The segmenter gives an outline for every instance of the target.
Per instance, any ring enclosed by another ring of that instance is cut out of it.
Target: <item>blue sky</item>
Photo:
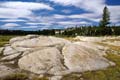
[[[33,30],[52,29],[58,29],[70,27],[73,27],[77,25],[98,25],[99,22],[102,16],[102,11],[105,5],[109,8],[110,13],[111,17],[111,24],[113,24],[120,25],[120,1],[118,0],[0,0],[0,29],[4,29],[19,30]]]

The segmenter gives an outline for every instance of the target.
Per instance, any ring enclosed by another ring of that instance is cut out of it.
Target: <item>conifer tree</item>
[[[102,20],[100,22],[100,27],[106,27],[109,23],[110,25],[110,13],[106,5],[103,10]]]

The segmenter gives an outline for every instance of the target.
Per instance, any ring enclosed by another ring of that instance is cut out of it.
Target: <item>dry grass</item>
[[[15,37],[17,36],[5,35],[0,35],[0,47],[1,47],[8,43],[11,38]]]
[[[120,46],[116,46],[105,43],[100,42],[96,42],[96,44],[107,47],[111,48],[109,49],[112,50],[120,52]]]
[[[118,38],[114,39],[110,39],[102,40],[102,42],[107,42],[110,41],[108,42],[120,41],[120,39]]]
[[[113,66],[108,68],[104,70],[93,71],[89,71],[82,74],[82,76],[84,79],[82,80],[120,80],[120,56],[110,53],[106,56],[105,55],[106,58],[114,62],[115,64],[116,62],[116,66]]]

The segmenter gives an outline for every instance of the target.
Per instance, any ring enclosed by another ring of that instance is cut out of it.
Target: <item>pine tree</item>
[[[102,27],[106,27],[109,23],[110,25],[110,13],[106,5],[103,10],[102,20],[100,22],[100,26]]]

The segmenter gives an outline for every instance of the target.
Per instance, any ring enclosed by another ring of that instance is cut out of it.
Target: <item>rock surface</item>
[[[11,46],[17,50],[19,51],[23,51],[30,50],[32,48],[44,47],[49,46],[53,46],[58,44],[69,43],[70,43],[70,42],[66,40],[61,38],[57,38],[50,36],[49,37],[43,36],[37,36],[37,38],[33,36],[34,37],[30,36],[27,36],[19,38],[14,38],[10,40]]]
[[[4,65],[0,64],[0,77],[2,77],[6,76],[15,72],[15,69],[13,69]]]
[[[93,42],[100,42],[101,41],[115,39],[113,40],[117,39],[120,39],[120,36],[116,37],[112,36],[109,36],[105,37],[107,36],[101,37],[86,37],[82,36],[78,36],[73,39],[82,41]]]
[[[23,70],[31,72],[36,74],[43,75],[48,74],[56,77],[54,77],[49,78],[54,80],[58,78],[61,78],[61,76],[74,72],[79,72],[90,71],[94,70],[103,69],[116,64],[110,61],[103,57],[104,54],[105,56],[105,52],[106,48],[102,46],[95,44],[94,45],[94,41],[102,41],[104,39],[100,38],[100,40],[97,38],[95,38],[95,40],[93,38],[89,38],[90,41],[87,40],[88,38],[78,37],[80,38],[80,41],[76,42],[71,42],[65,39],[49,36],[27,35],[29,36],[25,36],[13,38],[10,40],[9,44],[4,47],[5,48],[0,48],[0,52],[3,52],[3,55],[1,59],[0,57],[0,62],[8,61],[5,63],[12,61],[13,61],[18,64],[18,67]],[[5,72],[1,70],[0,70],[0,71]],[[81,41],[82,40],[84,41]]]
[[[106,47],[99,45],[94,44],[96,43],[89,42],[76,42],[72,43],[74,44],[85,47],[86,48],[93,51],[91,52],[95,54],[102,55],[100,56],[106,55],[105,51],[109,48],[107,47]],[[89,53],[90,53],[90,52],[89,51]]]
[[[49,48],[51,47],[44,49],[31,52],[31,53],[21,58],[18,63],[20,68],[23,69],[33,72],[37,74],[57,74],[61,72],[62,71],[66,70],[66,69],[62,63],[63,58],[61,54],[60,55],[60,51],[56,48]]]
[[[71,72],[82,72],[92,70],[96,70],[105,68],[109,66],[110,65],[112,65],[112,62],[109,61],[103,57],[98,55],[99,54],[95,54],[98,52],[92,49],[86,48],[86,47],[74,44],[70,44],[70,45],[65,46],[63,50],[64,59],[65,61],[65,65],[71,70],[73,71]]]
[[[4,49],[3,53],[5,53],[2,55],[10,55],[15,54],[19,51],[17,51],[10,46],[6,46]]]

